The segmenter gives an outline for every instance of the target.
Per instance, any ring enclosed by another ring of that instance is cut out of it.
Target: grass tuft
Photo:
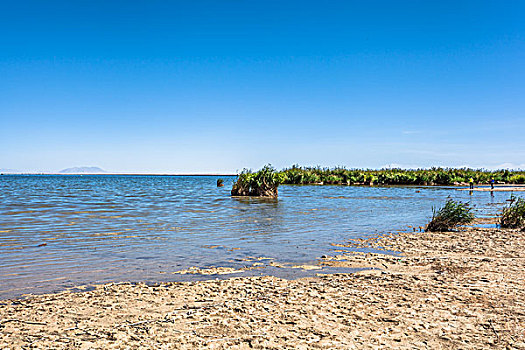
[[[468,205],[468,203],[457,202],[453,200],[449,199],[443,207],[437,211],[433,207],[433,215],[432,219],[424,231],[439,232],[450,231],[460,225],[465,225],[471,223],[474,219],[474,215],[471,208]]]
[[[520,228],[525,230],[525,199],[511,195],[511,200],[509,205],[503,208],[499,223],[502,228]]]

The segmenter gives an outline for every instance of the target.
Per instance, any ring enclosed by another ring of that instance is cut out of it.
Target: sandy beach
[[[343,252],[339,255],[320,259],[319,265],[371,268],[354,274],[327,275],[290,281],[268,276],[184,283],[170,283],[153,286],[141,284],[110,284],[97,286],[94,290],[76,293],[65,292],[0,302],[0,349],[51,349],[192,349],[197,348],[230,349],[334,349],[368,349],[387,348],[410,349],[525,349],[525,233],[520,231],[479,228],[467,228],[457,232],[439,233],[399,233],[350,242],[343,247],[371,247],[402,252],[400,256],[377,254],[354,254]]]

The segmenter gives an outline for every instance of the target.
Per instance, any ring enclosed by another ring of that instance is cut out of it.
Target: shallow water
[[[491,216],[499,211],[511,194],[502,192],[470,192],[441,187],[357,187],[335,186],[280,186],[278,200],[230,197],[229,193],[234,177],[224,177],[225,187],[216,188],[217,176],[102,176],[0,175],[0,298],[16,297],[26,293],[51,292],[78,285],[116,281],[145,281],[154,282],[200,278],[195,276],[175,275],[171,272],[191,267],[223,266],[240,267],[250,264],[243,260],[247,257],[267,257],[276,262],[288,264],[311,264],[322,255],[334,253],[332,243],[344,243],[349,239],[377,233],[412,230],[409,226],[423,226],[429,221],[433,206],[441,206],[448,197],[471,202],[478,216]],[[288,272],[290,277],[302,277],[301,269]],[[270,267],[265,273],[287,274]],[[254,269],[248,275],[261,273]]]

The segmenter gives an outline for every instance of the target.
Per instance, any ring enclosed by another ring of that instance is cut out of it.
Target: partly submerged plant
[[[437,211],[433,207],[433,214],[432,219],[424,231],[431,231],[438,232],[449,231],[460,225],[468,224],[474,220],[474,215],[471,208],[468,205],[468,203],[457,202],[451,199],[448,199],[444,207],[443,207]]]
[[[238,177],[232,188],[231,193],[232,196],[248,196],[271,197],[277,197],[278,193],[277,189],[279,185],[283,180],[283,175],[277,173],[271,165],[267,165],[257,172],[253,172],[246,169],[241,172]]]
[[[510,202],[508,206],[504,207],[500,219],[500,226],[503,228],[520,228],[525,229],[525,199],[511,195]]]

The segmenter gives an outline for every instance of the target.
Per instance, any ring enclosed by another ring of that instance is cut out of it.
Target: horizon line
[[[115,172],[93,173],[71,173],[49,172],[7,172],[5,173],[0,173],[3,175],[62,175],[66,176],[75,175],[137,175],[160,176],[236,176],[239,174],[232,174],[210,173],[121,173]]]
[[[0,170],[0,175],[82,175],[138,175],[161,176],[237,176],[241,173],[167,173],[154,172],[150,173],[144,172],[104,172],[82,173],[83,172],[73,173],[50,172],[42,171],[39,172],[35,171],[30,171],[26,172],[22,171],[13,171],[1,172]],[[435,169],[452,170],[470,170],[484,172],[491,172],[506,171],[521,172],[525,171],[525,169],[519,168],[501,168],[495,169],[463,167],[452,167],[432,166],[434,167],[410,168],[393,167],[371,168],[341,168],[352,171],[358,170],[367,171],[379,171],[388,170],[393,171],[397,170],[404,171],[422,171]],[[299,169],[316,169],[316,167],[299,167]],[[291,167],[285,168],[275,171],[284,171],[293,168]],[[320,169],[336,169],[337,167],[333,168],[325,167],[324,168],[320,167]]]

